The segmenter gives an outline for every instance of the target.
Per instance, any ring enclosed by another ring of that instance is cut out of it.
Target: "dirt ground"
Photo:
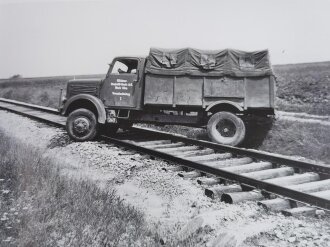
[[[78,178],[88,178],[104,189],[114,188],[123,200],[144,212],[147,221],[150,228],[161,236],[162,244],[171,243],[173,239],[185,239],[194,233],[197,237],[197,246],[329,246],[330,238],[330,218],[327,214],[318,218],[292,217],[285,217],[278,213],[264,211],[253,202],[242,203],[235,205],[230,205],[204,196],[204,189],[193,180],[180,178],[175,172],[165,172],[161,168],[173,165],[161,160],[155,159],[108,144],[100,142],[75,143],[70,141],[64,130],[51,127],[5,111],[0,111],[0,126],[7,134],[18,138],[23,142],[40,148],[45,156],[55,157],[61,165],[61,174]],[[190,245],[196,245],[195,241]]]

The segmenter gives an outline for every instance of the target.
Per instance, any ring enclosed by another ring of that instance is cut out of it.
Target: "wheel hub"
[[[90,127],[90,123],[88,119],[80,117],[81,118],[77,118],[73,123],[73,128],[75,131],[76,132],[80,134],[84,134],[88,131]]]
[[[233,122],[226,119],[219,121],[219,122],[216,126],[217,131],[222,135],[220,136],[227,137],[233,137],[236,133],[236,127],[234,123]]]

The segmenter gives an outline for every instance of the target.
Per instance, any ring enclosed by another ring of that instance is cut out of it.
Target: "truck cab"
[[[106,108],[110,108],[114,110],[126,109],[129,110],[142,110],[143,104],[143,83],[144,69],[145,59],[141,58],[127,57],[118,57],[113,60],[110,66],[102,85],[100,92],[100,98],[103,102]]]
[[[268,57],[268,51],[248,52],[229,50],[204,51],[190,48],[173,50],[152,48],[148,57],[120,57],[114,58],[104,79],[88,80],[75,80],[68,83],[66,99],[62,107],[62,114],[68,116],[67,129],[71,138],[78,141],[92,140],[102,131],[113,135],[119,128],[128,129],[133,123],[174,124],[198,127],[206,127],[211,140],[223,144],[237,146],[244,140],[246,131],[245,118],[252,115],[267,117],[274,114],[275,80]]]

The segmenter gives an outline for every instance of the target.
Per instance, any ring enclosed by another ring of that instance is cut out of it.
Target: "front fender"
[[[78,101],[87,101],[93,105],[94,105],[97,111],[98,115],[98,122],[101,123],[105,123],[106,121],[106,113],[104,105],[102,101],[98,98],[92,95],[86,94],[79,94],[77,95],[76,95],[67,100],[67,102],[65,103],[61,112],[61,114],[66,116],[69,112],[68,111],[73,104],[78,103],[80,102]]]

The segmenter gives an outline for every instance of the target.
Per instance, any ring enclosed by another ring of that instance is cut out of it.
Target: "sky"
[[[201,49],[224,49],[229,48],[249,51],[269,49],[272,64],[282,64],[326,61],[330,61],[330,0],[177,0],[87,0],[83,1],[75,0],[0,0],[0,78],[7,78],[15,74],[20,74],[27,77],[91,74],[105,74],[109,64],[115,56],[147,56],[150,47],[174,48],[191,47]]]

